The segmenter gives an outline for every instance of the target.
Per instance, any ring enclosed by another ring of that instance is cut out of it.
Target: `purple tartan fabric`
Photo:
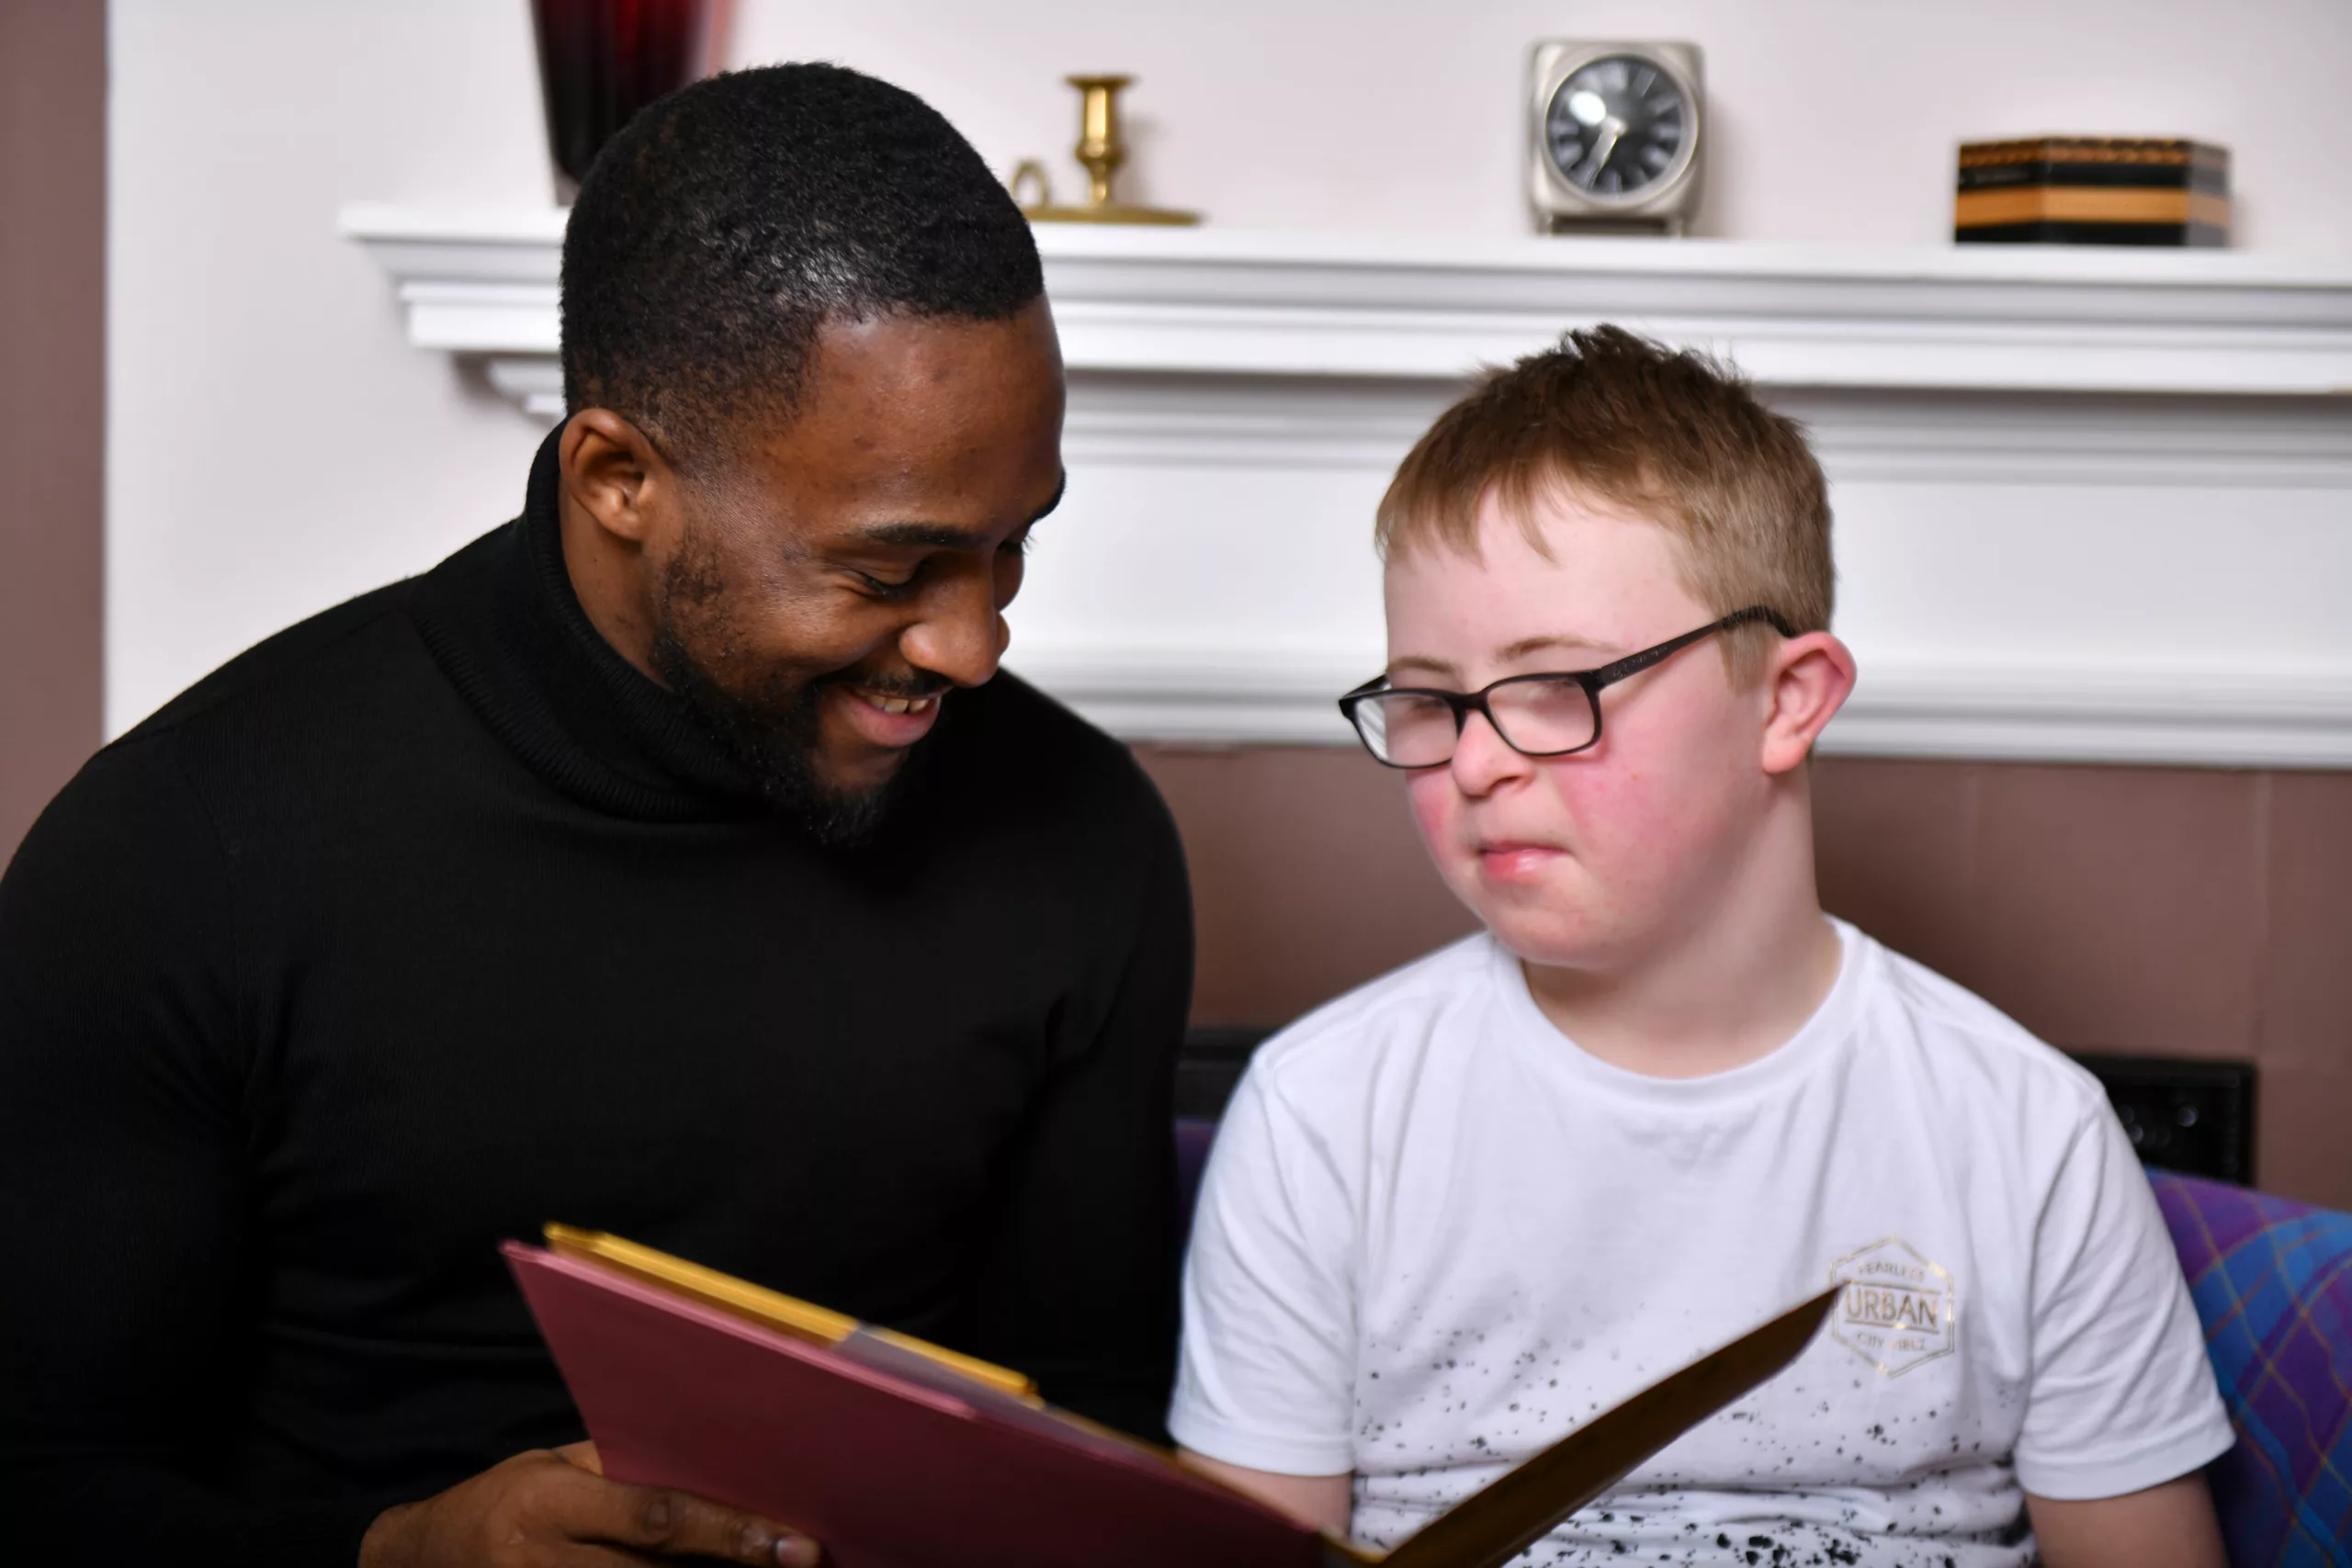
[[[2239,1443],[2209,1471],[2233,1568],[2303,1568],[2307,1565],[2352,1565],[2352,1216],[2203,1179],[2152,1171],[2151,1178],[2205,1327],[2209,1351]]]

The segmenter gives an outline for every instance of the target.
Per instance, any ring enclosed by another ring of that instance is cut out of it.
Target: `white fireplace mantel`
[[[2041,391],[2307,395],[2352,393],[2352,262],[2195,251],[2033,247],[1828,247],[1661,240],[1497,237],[1441,241],[1391,235],[1070,226],[1038,231],[1065,353],[1071,369],[1160,373],[1451,378],[1556,337],[1566,325],[1611,319],[1731,355],[1758,383],[1780,386]],[[415,346],[526,362],[554,355],[561,209],[442,210],[357,204],[344,209],[341,225],[391,275]]]
[[[1128,737],[1216,741],[1343,739],[1329,698],[1381,662],[1376,575],[1364,544],[1372,502],[1407,444],[1474,368],[1527,353],[1573,326],[1610,320],[1728,357],[1811,429],[1833,483],[1840,529],[1841,626],[1862,660],[1863,681],[1824,747],[1855,752],[2252,765],[2352,766],[2352,260],[2094,248],[1778,246],[1727,243],[1067,228],[1038,231],[1071,385],[1069,502],[1046,526],[1017,619],[1014,666]],[[561,413],[556,302],[561,210],[449,210],[353,205],[341,224],[390,275],[412,344],[475,360],[503,394],[543,419]]]

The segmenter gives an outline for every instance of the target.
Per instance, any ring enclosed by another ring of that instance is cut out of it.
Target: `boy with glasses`
[[[1979,999],[1820,911],[1814,879],[1807,757],[1855,680],[1852,656],[1828,631],[1833,581],[1826,483],[1799,431],[1705,361],[1603,327],[1488,378],[1408,454],[1380,509],[1390,661],[1340,704],[1375,760],[1408,772],[1411,809],[1440,873],[1488,929],[1317,1010],[1261,1049],[1228,1110],[1203,1188],[1187,1272],[1183,1359],[1170,1426],[1198,1463],[1312,1520],[1388,1545],[1598,1412],[1828,1283],[1845,1286],[1827,1330],[1790,1371],[1668,1448],[1530,1552],[1528,1562],[2019,1565],[2218,1568],[2223,1559],[2201,1468],[2232,1442],[2179,1269],[2145,1180],[2096,1081]]]

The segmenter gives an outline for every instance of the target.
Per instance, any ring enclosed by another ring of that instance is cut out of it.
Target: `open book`
[[[1385,1554],[1317,1531],[1182,1464],[1175,1455],[1046,1405],[1020,1374],[899,1336],[609,1235],[548,1225],[547,1249],[509,1242],[504,1251],[612,1478],[694,1492],[770,1517],[816,1537],[833,1568],[1321,1568],[1377,1562],[1388,1568],[1498,1568],[1686,1430],[1789,1365],[1813,1337],[1838,1292],[1817,1296],[1589,1421]]]

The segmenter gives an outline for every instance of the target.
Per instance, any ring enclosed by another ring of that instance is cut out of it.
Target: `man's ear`
[[[1856,681],[1856,663],[1850,651],[1839,639],[1824,630],[1784,640],[1773,648],[1767,675],[1769,702],[1760,760],[1766,773],[1778,775],[1798,767],[1806,760],[1819,733],[1841,707]]]
[[[559,459],[567,494],[609,536],[635,546],[643,547],[655,530],[655,512],[665,503],[674,480],[667,464],[643,433],[628,420],[609,409],[592,408],[570,416],[560,444]]]

